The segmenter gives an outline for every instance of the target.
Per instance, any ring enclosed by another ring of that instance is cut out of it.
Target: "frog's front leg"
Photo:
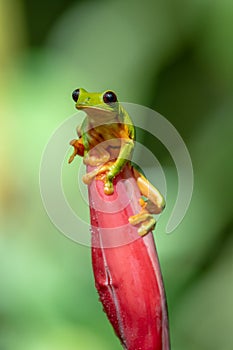
[[[84,155],[84,164],[89,165],[95,167],[105,163],[109,161],[110,157],[110,156],[109,152],[104,149],[101,145],[97,145],[97,146],[89,151],[85,152]]]
[[[130,224],[135,225],[141,224],[138,230],[138,232],[142,237],[149,232],[154,229],[156,222],[152,214],[160,214],[165,207],[165,201],[163,197],[159,191],[140,173],[135,169],[133,169],[135,178],[136,178],[139,189],[142,195],[148,199],[146,200],[140,199],[140,204],[142,208],[140,212],[135,215],[130,217],[129,220]]]
[[[82,138],[78,138],[80,139],[75,139],[71,141],[70,140],[70,145],[74,147],[74,148],[73,152],[68,161],[68,163],[71,163],[76,155],[78,155],[82,157],[84,156],[84,153],[85,151]]]
[[[98,175],[100,175],[108,171],[109,169],[109,165],[104,163],[108,162],[110,158],[110,154],[103,147],[102,149],[99,145],[89,151],[85,151],[84,158],[84,163],[93,167],[95,167],[95,169],[85,174],[82,179],[85,184],[90,184],[94,178]]]
[[[102,165],[97,167],[93,170],[84,175],[82,179],[85,184],[88,185],[92,182],[94,178],[100,175],[100,176],[105,173],[109,170],[109,164],[105,164],[107,165]]]
[[[109,195],[113,193],[114,191],[113,184],[113,180],[116,175],[120,173],[126,163],[130,160],[132,152],[134,147],[134,143],[132,139],[123,139],[121,149],[117,159],[116,160],[109,168],[105,178],[104,189],[105,194]]]
[[[106,174],[103,178],[104,184],[104,190],[105,194],[110,195],[114,192],[113,184],[113,180],[116,175],[120,172],[126,163],[130,160],[131,154],[133,150],[134,145],[133,140],[129,139],[124,140],[122,145],[117,159],[114,161],[106,161],[107,164],[101,165],[97,167],[97,168],[85,175],[84,174],[83,180],[85,184],[89,184],[93,179],[95,177],[104,173]],[[99,164],[95,164],[93,165],[97,165]]]

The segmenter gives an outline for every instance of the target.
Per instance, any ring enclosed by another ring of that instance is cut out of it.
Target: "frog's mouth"
[[[117,112],[110,109],[108,111],[108,109],[96,106],[79,105],[75,107],[79,110],[82,110],[92,119],[99,122],[107,122],[115,120],[118,114]]]

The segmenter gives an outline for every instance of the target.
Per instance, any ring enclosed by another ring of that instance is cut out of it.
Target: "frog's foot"
[[[113,177],[109,175],[108,175],[111,165],[110,166],[109,163],[102,166],[102,165],[98,167],[92,171],[84,175],[82,179],[84,183],[88,185],[92,182],[94,178],[98,178],[96,179],[101,180],[104,182],[104,193],[108,195],[110,195],[114,193],[113,181]]]
[[[71,163],[76,155],[82,156],[83,158],[84,154],[84,146],[81,139],[75,139],[71,141],[70,140],[70,145],[74,147],[74,148],[73,152],[68,161],[68,163]]]
[[[96,176],[101,175],[106,172],[109,168],[107,165],[103,165],[105,166],[100,166],[84,175],[82,179],[85,184],[89,185],[93,180]]]
[[[74,150],[70,157],[69,158],[68,163],[70,164],[74,159],[77,154],[77,152],[75,148]]]
[[[102,164],[102,165],[109,161],[110,157],[110,155],[107,151],[100,147],[96,146],[96,147],[92,149],[85,155],[84,160],[84,164],[92,166],[98,166]]]
[[[141,236],[143,236],[145,235],[154,229],[156,224],[156,220],[154,218],[147,210],[143,209],[139,213],[133,216],[129,217],[129,223],[133,225],[136,225],[141,224],[138,230],[138,234]]]
[[[112,180],[109,180],[105,179],[104,182],[104,192],[106,195],[110,195],[114,193],[114,189]]]
[[[107,173],[108,173],[111,166],[111,162],[106,163],[108,164],[98,166],[93,170],[84,175],[82,179],[84,183],[88,185],[92,182],[94,178],[104,181],[104,188],[107,188],[103,190],[106,194],[110,194],[114,192],[112,191],[111,193],[111,186],[113,188],[111,179],[107,178],[106,172]]]
[[[140,236],[144,236],[153,230],[154,230],[156,224],[156,220],[154,219],[152,215],[151,216],[148,220],[147,220],[141,224],[140,228],[138,229],[138,233]]]

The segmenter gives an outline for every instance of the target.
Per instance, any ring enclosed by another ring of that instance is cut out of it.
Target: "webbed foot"
[[[142,209],[139,213],[133,216],[129,217],[129,223],[133,225],[136,225],[141,224],[138,230],[138,234],[141,236],[144,236],[155,228],[156,222],[155,218],[147,211],[144,209]]]
[[[84,154],[84,146],[81,139],[73,139],[75,140],[70,141],[70,145],[74,147],[74,148],[73,152],[69,158],[68,163],[71,163],[76,155],[82,156],[83,158]]]
[[[101,179],[104,183],[104,193],[108,195],[110,195],[114,193],[113,178],[110,173],[111,167],[112,164],[108,164],[110,163],[98,167],[92,171],[88,173],[83,176],[83,182],[88,185],[89,184],[93,181],[94,178]]]

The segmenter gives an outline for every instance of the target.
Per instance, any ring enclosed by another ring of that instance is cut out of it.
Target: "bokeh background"
[[[164,224],[173,206],[177,189],[177,176],[172,161],[164,149],[151,139],[149,144],[162,164],[168,180],[168,207],[156,231],[156,238],[168,299],[172,350],[231,350],[233,346],[233,236],[232,204],[233,154],[233,102],[232,98],[233,78],[233,2],[229,0],[170,0],[118,1],[58,0],[54,1],[0,0],[0,109],[1,113],[0,136],[0,316],[0,350],[71,350],[76,349],[115,350],[122,349],[103,312],[94,287],[89,248],[77,244],[60,234],[50,221],[42,205],[39,188],[39,166],[43,150],[51,134],[63,120],[74,113],[74,105],[70,96],[73,89],[83,87],[90,91],[115,90],[121,101],[133,102],[154,108],[172,122],[186,142],[193,162],[195,183],[192,201],[186,216],[178,228],[170,236],[163,233]]]

